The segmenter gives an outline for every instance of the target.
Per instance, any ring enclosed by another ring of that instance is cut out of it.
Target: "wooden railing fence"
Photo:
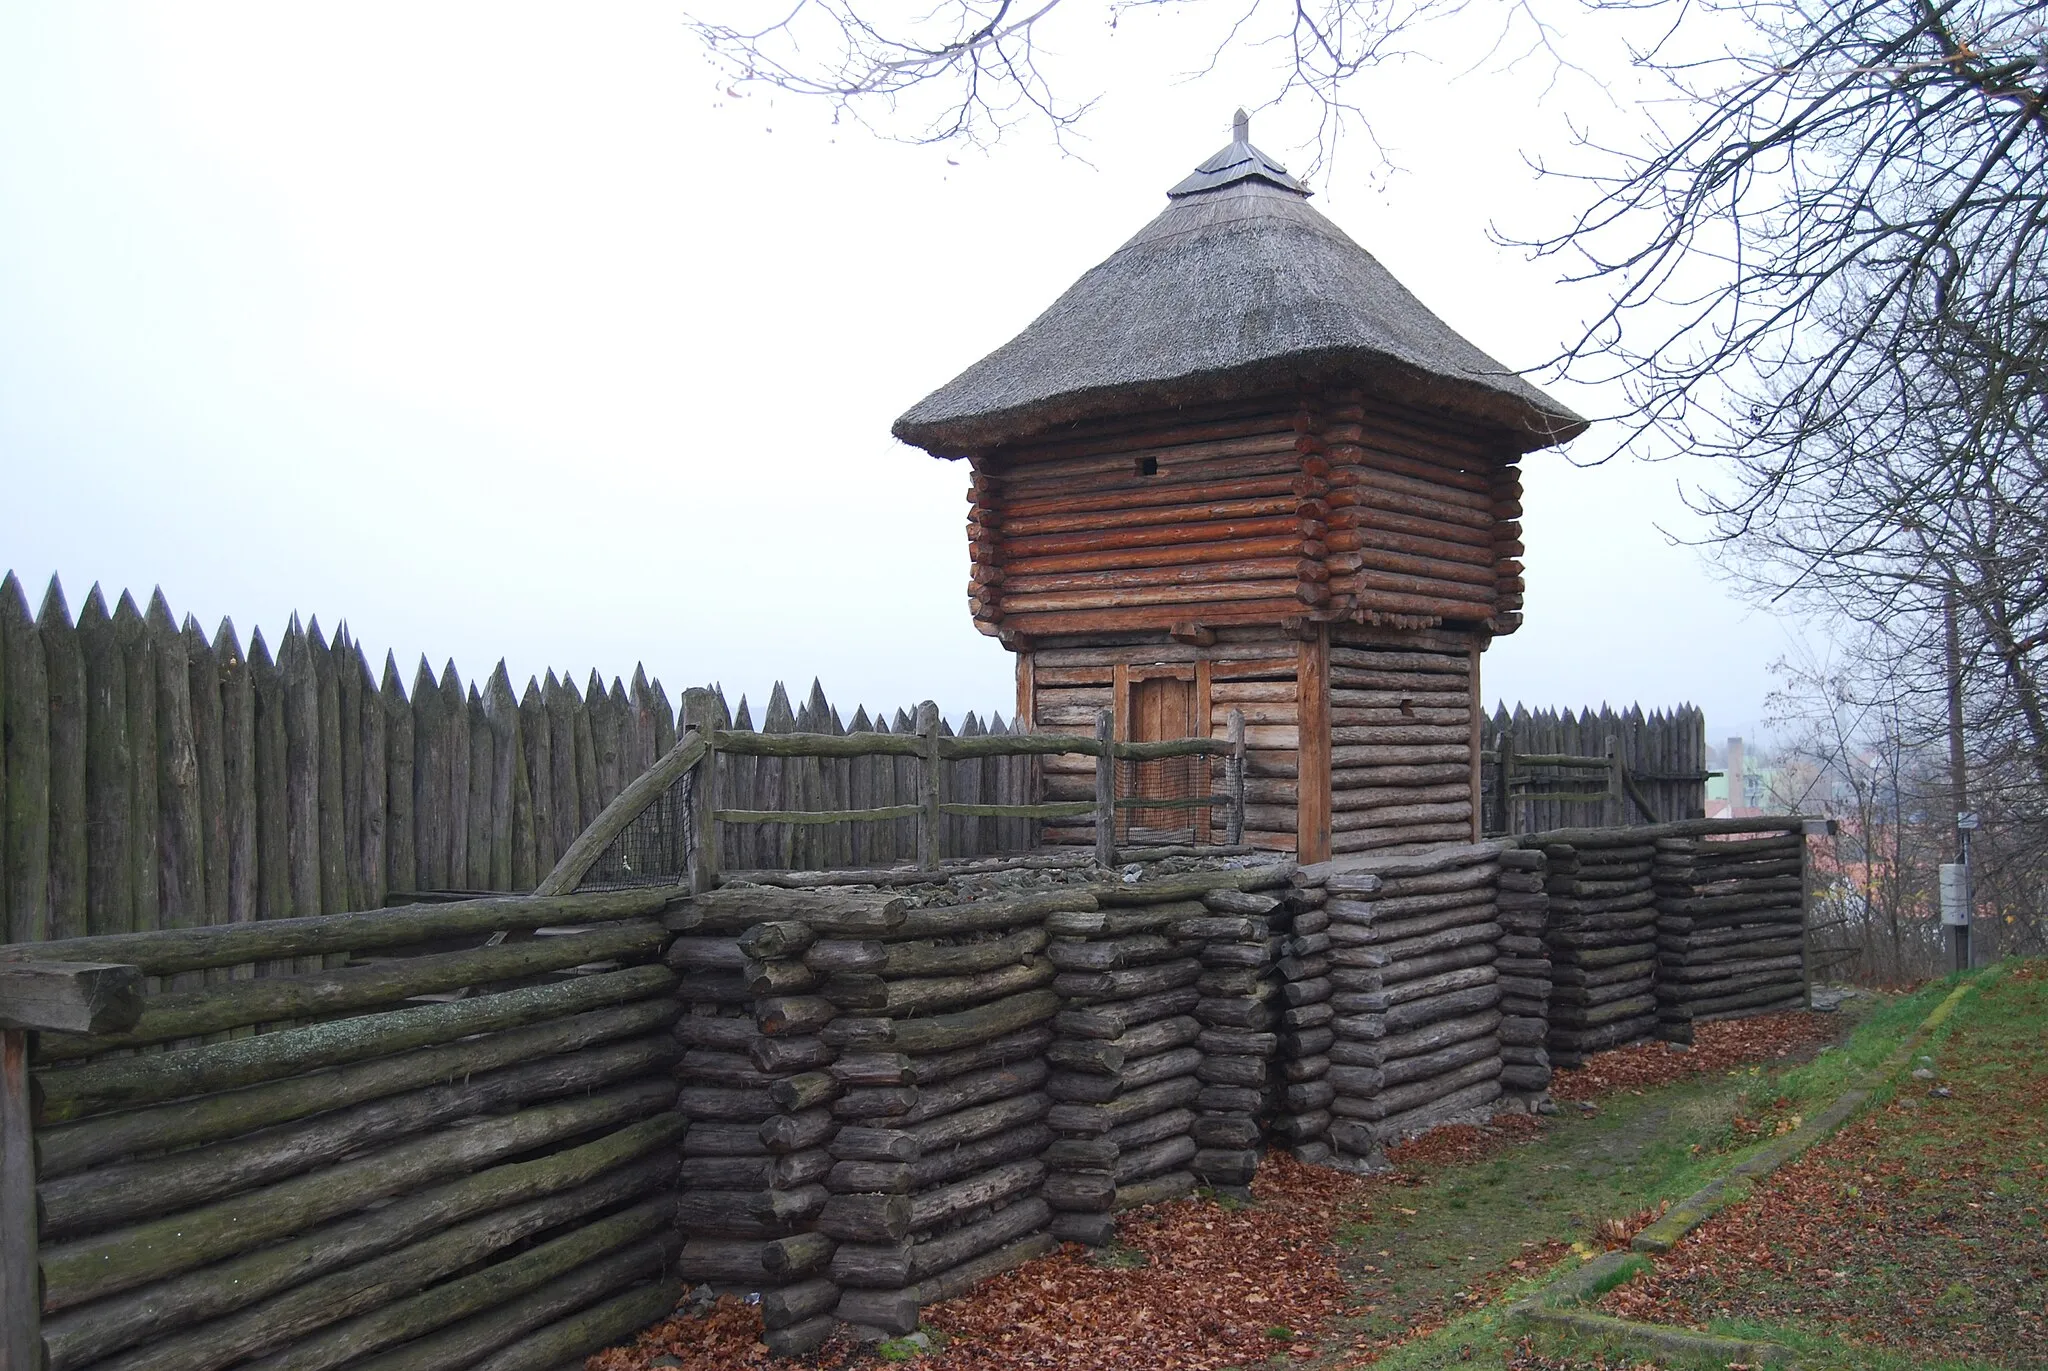
[[[1531,711],[1519,705],[1511,715],[1503,705],[1482,726],[1482,787],[1485,831],[1490,834],[1540,831],[1554,828],[1638,825],[1704,818],[1705,810],[1706,754],[1704,713],[1690,705],[1646,715],[1638,705],[1622,711]]]

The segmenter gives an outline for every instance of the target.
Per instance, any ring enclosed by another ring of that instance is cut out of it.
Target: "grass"
[[[1760,1186],[1753,1203],[1723,1215],[1659,1262],[1656,1275],[1606,1301],[1615,1312],[1667,1322],[1704,1323],[1712,1332],[1771,1339],[1802,1350],[1802,1364],[1861,1368],[1897,1365],[2014,1366],[2048,1364],[2048,1132],[2048,1074],[2040,1057],[2048,1028],[2048,969],[2037,963],[2017,968],[1968,992],[1954,1016],[1914,1050],[1913,1063],[1929,1063],[1928,1079],[1901,1074],[1862,1117]]]
[[[1615,1357],[1618,1350],[1565,1332],[1533,1330],[1508,1321],[1504,1304],[1537,1288],[1563,1264],[1587,1260],[1631,1233],[1667,1202],[1682,1198],[1805,1115],[1817,1112],[1896,1050],[1951,988],[1946,982],[1894,999],[1863,1003],[1849,1039],[1803,1064],[1750,1068],[1639,1092],[1626,1091],[1605,1097],[1590,1112],[1568,1104],[1549,1125],[1473,1161],[1412,1164],[1363,1220],[1337,1235],[1356,1296],[1352,1315],[1322,1341],[1325,1366],[1355,1366],[1365,1360],[1390,1371],[1484,1364],[1511,1365],[1520,1344],[1562,1363],[1605,1355],[1611,1365],[1667,1365]],[[1884,1371],[1909,1364],[1884,1351],[1840,1365]],[[1733,1325],[1714,1329],[1732,1336],[1769,1337],[1764,1329]]]

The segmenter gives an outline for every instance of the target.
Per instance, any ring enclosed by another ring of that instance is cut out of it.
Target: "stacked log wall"
[[[976,456],[969,494],[970,610],[985,633],[1025,637],[1315,620],[1364,622],[1410,628],[1460,622],[1504,634],[1519,626],[1522,592],[1518,453],[1505,434],[1351,390],[1092,421]]]
[[[1659,1037],[1690,1044],[1695,1023],[1801,1008],[1810,982],[1805,913],[1811,878],[1807,846],[1803,834],[1790,832],[1752,836],[1660,838],[1656,844],[1657,940]]]
[[[1304,473],[1294,403],[1276,399],[1096,422],[975,458],[970,494],[970,609],[982,630],[1031,636],[1170,627],[1183,621],[1210,625],[1279,622],[1329,600],[1321,554],[1324,482]]]
[[[671,1110],[675,975],[659,961],[668,935],[654,918],[668,891],[457,903],[251,925],[93,937],[0,948],[0,957],[129,963],[150,977],[141,1020],[121,1033],[40,1035],[33,1054],[43,1343],[50,1371],[144,1365],[193,1371],[236,1365],[551,1368],[625,1335],[674,1306],[679,1119]],[[226,979],[231,969],[259,961],[301,969],[262,979]]]
[[[1480,625],[1494,635],[1518,628],[1523,597],[1519,470],[1514,449],[1498,432],[1457,422],[1447,417],[1352,391],[1330,393],[1307,416],[1302,441],[1305,474],[1326,481],[1328,513],[1323,557],[1328,574],[1328,618],[1412,628],[1451,624]]]
[[[1466,842],[1477,836],[1474,819],[1477,778],[1473,743],[1478,710],[1477,639],[1439,631],[1395,635],[1355,629],[1333,631],[1329,670],[1331,852],[1338,854],[1384,850],[1411,850],[1433,844]]]
[[[1502,844],[1453,845],[1418,854],[1352,858],[1333,863],[1326,884],[1331,939],[1333,1036],[1325,1078],[1333,1089],[1328,1137],[1335,1165],[1360,1172],[1383,1168],[1385,1146],[1447,1121],[1490,1116],[1503,1093],[1501,986],[1497,963],[1503,930],[1496,906]]]
[[[1655,849],[1653,829],[1589,831],[1575,840],[1545,842],[1549,907],[1544,941],[1552,964],[1548,1049],[1553,1065],[1578,1066],[1591,1054],[1653,1037],[1656,1028],[1657,912],[1652,872]]]

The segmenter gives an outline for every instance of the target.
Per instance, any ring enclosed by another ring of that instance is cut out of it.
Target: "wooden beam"
[[[36,1180],[29,1098],[28,1032],[18,1028],[0,1029],[0,1371],[43,1371],[36,1223]]]
[[[572,843],[547,877],[536,887],[536,895],[550,896],[570,894],[609,844],[665,791],[707,755],[707,744],[703,735],[693,731],[686,734],[668,754],[624,789]]]
[[[133,965],[50,961],[0,962],[0,1029],[93,1033],[119,1031],[132,1027],[143,1013],[143,973]]]
[[[1304,864],[1326,861],[1330,855],[1331,769],[1332,736],[1330,714],[1328,625],[1319,625],[1301,641],[1297,661],[1297,681],[1299,694],[1297,852],[1299,861]]]

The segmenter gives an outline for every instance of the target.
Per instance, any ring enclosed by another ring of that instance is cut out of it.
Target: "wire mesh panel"
[[[1146,846],[1176,844],[1205,844],[1211,842],[1212,808],[1220,830],[1227,806],[1212,777],[1212,759],[1205,754],[1138,760],[1126,759],[1115,762],[1116,840],[1119,846]]]
[[[603,850],[578,886],[579,892],[680,884],[688,880],[695,858],[694,808],[696,780],[704,768],[692,768],[670,785]]]

